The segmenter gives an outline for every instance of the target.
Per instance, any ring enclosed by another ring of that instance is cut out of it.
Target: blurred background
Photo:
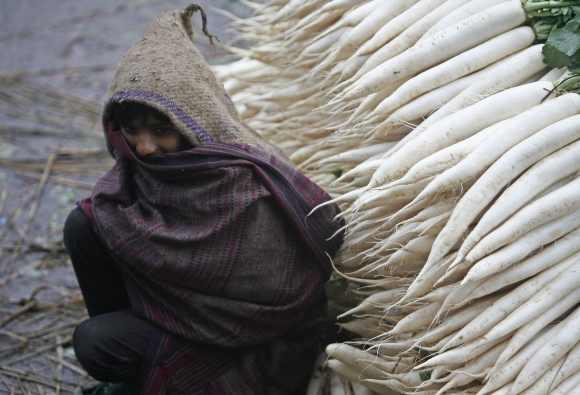
[[[186,7],[191,2],[177,0],[1,0],[0,5],[0,368],[0,394],[66,394],[91,381],[77,363],[70,342],[72,331],[86,315],[73,272],[62,245],[62,225],[68,213],[79,199],[88,195],[95,180],[112,165],[98,126],[100,107],[116,65],[127,49],[139,40],[148,24],[161,12]],[[244,16],[250,12],[237,0],[197,0],[208,12],[208,30],[226,44],[236,40],[228,30],[229,14]],[[202,34],[197,34],[197,44],[211,64],[227,62],[228,55],[217,47],[212,47]],[[199,15],[193,19],[201,26]]]

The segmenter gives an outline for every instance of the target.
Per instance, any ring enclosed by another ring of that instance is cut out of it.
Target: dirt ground
[[[62,225],[77,200],[87,195],[93,182],[112,165],[104,149],[102,136],[96,128],[100,106],[116,64],[127,49],[138,40],[149,22],[162,11],[186,6],[190,2],[181,0],[22,0],[0,2],[0,186],[0,394],[66,394],[91,381],[75,360],[70,337],[75,326],[85,318],[85,311],[73,272],[62,245]],[[248,11],[236,0],[197,1],[208,10],[210,31],[226,43],[234,39],[226,30],[228,19],[220,10],[244,16]],[[223,50],[209,46],[202,36],[198,35],[199,46],[211,63],[221,63],[228,57]]]

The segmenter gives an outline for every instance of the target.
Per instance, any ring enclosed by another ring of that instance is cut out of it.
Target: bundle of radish
[[[580,100],[564,71],[576,67],[577,54],[557,41],[540,44],[547,34],[566,29],[573,35],[577,2],[500,0],[300,0],[273,0],[255,7],[261,11],[253,18],[235,22],[243,37],[260,43],[247,50],[232,49],[244,59],[218,70],[247,123],[288,150],[294,163],[334,194],[348,223],[346,243],[335,263],[339,272],[369,298],[341,317],[344,327],[362,338],[357,347],[336,344],[328,348],[329,366],[343,376],[381,394],[391,389],[401,393],[563,393],[580,381],[577,344],[580,337],[572,330],[580,295],[574,292],[580,266],[580,163]],[[580,43],[577,35],[568,44]]]
[[[455,250],[414,279],[410,287],[400,284],[394,293],[377,302],[368,301],[346,314],[356,318],[343,325],[363,338],[355,344],[364,345],[365,350],[352,350],[343,345],[331,345],[327,350],[332,368],[349,379],[360,382],[380,394],[392,389],[402,393],[442,394],[447,393],[481,393],[529,394],[560,393],[559,385],[567,385],[580,370],[575,351],[580,341],[578,325],[580,294],[580,181],[578,158],[580,153],[580,114],[556,123],[552,128],[575,128],[576,140],[546,156],[528,169],[493,202],[483,216],[499,220],[501,213],[515,212],[496,227],[472,251],[480,247],[490,252],[474,262],[459,260]],[[387,274],[354,279],[377,288],[395,286],[395,275]],[[521,149],[532,141],[524,141],[505,154],[498,162]],[[369,295],[370,300],[385,293],[389,290]],[[483,175],[494,174],[491,166]],[[522,188],[527,183],[532,189]],[[458,204],[450,216],[457,212]],[[479,187],[477,180],[472,188]],[[554,174],[554,167],[560,170]]]
[[[431,75],[454,79],[457,74],[447,72],[449,64],[463,65],[466,74],[475,69],[471,67],[483,57],[472,55],[469,50],[404,82],[365,118],[361,116],[350,119],[371,129],[372,148],[379,146],[373,138],[392,134],[396,124],[419,118],[435,108],[423,112],[416,110],[420,104],[445,104],[382,156],[378,154],[342,174],[338,181],[339,201],[348,209],[345,213],[351,224],[349,243],[345,249],[347,258],[363,263],[359,258],[370,251],[359,243],[371,241],[364,231],[374,230],[373,240],[384,240],[392,232],[383,220],[414,199],[413,204],[390,219],[387,224],[394,225],[428,203],[429,193],[452,192],[448,184],[440,191],[435,183],[419,195],[430,178],[454,165],[480,144],[494,129],[488,127],[538,104],[553,86],[548,82],[557,78],[561,72],[551,71],[542,77],[544,83],[519,85],[528,80],[536,80],[546,67],[542,59],[542,45],[529,46],[534,35],[529,27],[518,27],[490,39],[485,35],[476,34],[472,42],[484,42],[475,48],[488,54],[518,41],[504,38],[524,38],[526,48],[508,57],[496,62],[483,70],[455,80],[443,87],[451,90],[450,99],[436,89],[420,96],[381,121],[384,111],[399,93],[409,92],[408,87],[415,87],[423,91]],[[496,4],[471,0],[443,19],[455,21],[454,28],[443,29],[452,35],[455,30],[468,26],[482,28],[481,23],[492,15],[501,15],[512,23],[521,22],[522,7],[518,1],[501,1]],[[342,101],[359,96],[362,84],[376,90],[384,86],[369,76],[374,70],[357,80],[336,97]],[[410,60],[418,48],[428,49],[424,43],[431,42],[431,47],[458,39],[448,39],[442,32],[434,34],[439,40],[429,41],[429,33],[412,48],[375,69],[400,61],[401,57]],[[525,7],[541,16],[545,11],[537,12],[538,3],[528,2]],[[390,85],[397,85],[401,74],[393,72]],[[457,185],[466,186],[472,176],[457,180]],[[441,184],[445,184],[446,177],[436,180]],[[464,129],[459,131],[454,125],[459,123]],[[380,251],[386,251],[384,246],[374,247]],[[360,133],[362,128],[353,128],[354,133]],[[381,203],[388,199],[390,207]],[[563,13],[567,8],[555,8]],[[466,45],[465,40],[459,39],[461,45]],[[544,23],[545,19],[541,19],[535,25]],[[449,136],[451,130],[455,133],[450,140]],[[465,119],[469,119],[471,124],[465,125]],[[488,98],[477,103],[486,94]],[[443,24],[436,23],[434,30]],[[509,16],[520,15],[512,20]],[[517,45],[511,49],[522,49]],[[494,23],[503,20],[495,18]],[[384,225],[377,229],[377,223]],[[453,173],[446,174],[453,178]]]
[[[564,356],[580,339],[580,333],[567,341],[562,355],[554,359],[544,359],[545,349],[534,355],[541,366],[535,375],[522,373],[530,356],[520,357],[519,352],[542,331],[550,331],[558,340],[566,338],[569,330],[556,331],[548,328],[580,302],[580,294],[574,291],[580,280],[580,201],[580,95],[571,92],[547,98],[554,89],[552,82],[540,81],[519,86],[497,93],[437,121],[383,160],[371,181],[372,185],[351,193],[350,224],[344,251],[337,264],[346,278],[367,286],[405,288],[405,295],[347,323],[345,327],[367,339],[364,343],[377,353],[372,357],[390,361],[400,358],[416,361],[406,373],[424,376],[418,385],[407,382],[386,370],[380,379],[357,367],[357,361],[336,355],[341,364],[333,364],[339,373],[366,383],[377,392],[381,386],[402,392],[449,393],[455,388],[462,394],[476,387],[481,394],[504,387],[505,393],[539,393],[546,388],[556,388],[552,379],[566,362]],[[504,381],[491,381],[515,359],[520,363]],[[381,330],[373,332],[363,326],[369,324]],[[547,310],[551,304],[562,303],[557,309]],[[532,328],[521,329],[525,323]]]
[[[580,199],[580,95],[566,92],[574,78],[563,77],[564,84],[552,84],[550,75],[546,80],[518,85],[457,109],[420,127],[381,159],[367,185],[339,198],[352,202],[347,212],[350,223],[345,251],[337,265],[347,278],[365,286],[388,287],[403,279],[410,283],[403,296],[363,313],[354,308],[353,319],[344,326],[358,332],[367,351],[339,352],[333,344],[327,351],[336,371],[380,393],[392,389],[404,393],[444,394],[448,393],[523,394],[565,393],[580,381],[580,367],[575,352],[580,340],[578,326],[580,291]],[[383,330],[372,337],[364,335],[369,330],[356,323],[369,323],[369,315],[376,321],[370,323]],[[407,370],[395,372],[386,362],[409,361]]]
[[[258,67],[259,71],[249,72],[251,78],[243,74],[245,69],[232,66],[237,72],[229,74],[227,83],[246,121],[253,127],[295,155],[292,159],[308,174],[323,181],[328,190],[339,196],[365,184],[360,177],[354,183],[349,172],[363,160],[376,156],[381,149],[385,152],[412,130],[412,126],[462,92],[462,96],[429,122],[465,105],[474,98],[513,86],[534,77],[546,67],[541,60],[541,47],[522,51],[531,46],[534,39],[532,29],[521,26],[526,16],[518,0],[388,0],[334,0],[329,2],[317,1],[273,1],[259,5],[249,3],[259,11],[255,17],[235,22],[242,37],[260,43],[247,50],[232,49],[245,57],[240,62]],[[431,68],[413,78],[414,70],[406,77],[397,72],[397,78],[386,84],[370,78],[396,59],[416,59],[418,47],[434,49],[434,54],[423,51],[431,61],[420,69]],[[532,18],[545,15],[546,4],[527,1],[527,16]],[[550,10],[561,23],[567,3],[550,2]],[[411,99],[387,117],[398,94]],[[370,84],[376,93],[360,98],[362,88]],[[546,18],[542,18],[542,32],[546,29]],[[446,51],[438,51],[436,44],[444,47]],[[347,174],[337,182],[335,178]]]
[[[385,49],[395,44],[399,37],[389,42],[370,57],[354,76],[341,84],[341,89],[335,98],[335,102],[360,104],[341,134],[366,135],[366,142],[387,139],[390,135],[399,140],[409,129],[404,125],[421,124],[414,131],[403,139],[402,143],[409,141],[437,121],[469,105],[483,97],[537,78],[546,67],[542,60],[542,45],[532,45],[535,37],[533,29],[520,25],[527,18],[519,1],[468,1],[437,23],[412,46],[393,53]],[[367,185],[369,172],[376,169],[381,160],[375,160],[364,165],[357,171],[345,174],[339,181],[345,181],[350,189]],[[547,5],[528,2],[524,5],[530,13],[539,16],[548,11],[538,11],[535,7]],[[447,1],[429,15],[436,15],[438,10],[452,3]],[[395,148],[387,152],[385,157],[389,157],[402,144],[398,144]],[[551,73],[545,79],[555,79],[559,75]],[[539,19],[535,25],[545,26],[544,19]],[[423,121],[432,111],[436,112]],[[569,5],[561,2],[560,6]]]
[[[448,1],[443,3],[439,8],[445,8],[451,4],[457,9],[439,20],[431,21],[432,27],[415,41],[394,52],[384,51],[389,45],[383,46],[371,56],[353,77],[343,83],[343,89],[338,95],[337,100],[346,101],[384,92],[381,103],[369,116],[385,119],[402,106],[425,93],[441,87],[493,64],[532,45],[536,36],[533,28],[522,26],[525,21],[545,14],[546,2],[538,5],[543,8],[539,11],[536,2],[528,1],[523,3],[518,0],[504,0],[492,1],[472,0],[454,4]],[[530,67],[520,71],[518,77],[520,83],[540,71],[544,66],[535,57],[528,60]],[[570,6],[569,2],[550,2],[552,9],[561,10],[563,6]],[[534,23],[545,27],[547,18],[542,18]],[[438,15],[438,9],[434,10],[425,19],[434,14]],[[381,43],[379,31],[372,41],[378,36]],[[495,73],[489,70],[488,76]]]

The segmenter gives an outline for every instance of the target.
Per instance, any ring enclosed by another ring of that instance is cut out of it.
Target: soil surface
[[[71,336],[75,326],[87,317],[75,277],[62,244],[62,226],[68,213],[79,199],[87,195],[93,183],[112,163],[104,148],[102,137],[97,127],[101,102],[117,63],[128,48],[140,39],[147,25],[162,11],[186,7],[190,2],[179,0],[21,0],[0,2],[0,187],[0,394],[65,394],[92,382],[75,360],[71,344]],[[209,31],[226,44],[235,38],[226,29],[229,20],[224,11],[243,16],[249,12],[236,0],[197,0],[208,11]],[[226,52],[210,45],[202,34],[197,34],[198,45],[211,64],[227,61]]]

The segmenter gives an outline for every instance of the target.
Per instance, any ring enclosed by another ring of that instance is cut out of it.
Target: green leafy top
[[[522,4],[526,12],[529,23],[535,31],[536,37],[539,42],[545,42],[543,51],[544,57],[544,62],[549,66],[557,68],[566,67],[573,71],[580,69],[580,0],[522,0]]]
[[[570,92],[580,93],[580,74],[576,73],[567,73],[562,79],[558,81],[555,90],[556,95],[563,94]]]
[[[580,72],[580,13],[575,18],[569,21],[561,28],[554,29],[548,37],[543,49],[544,58],[544,62],[550,66],[558,68],[562,67],[566,67],[573,72]]]

